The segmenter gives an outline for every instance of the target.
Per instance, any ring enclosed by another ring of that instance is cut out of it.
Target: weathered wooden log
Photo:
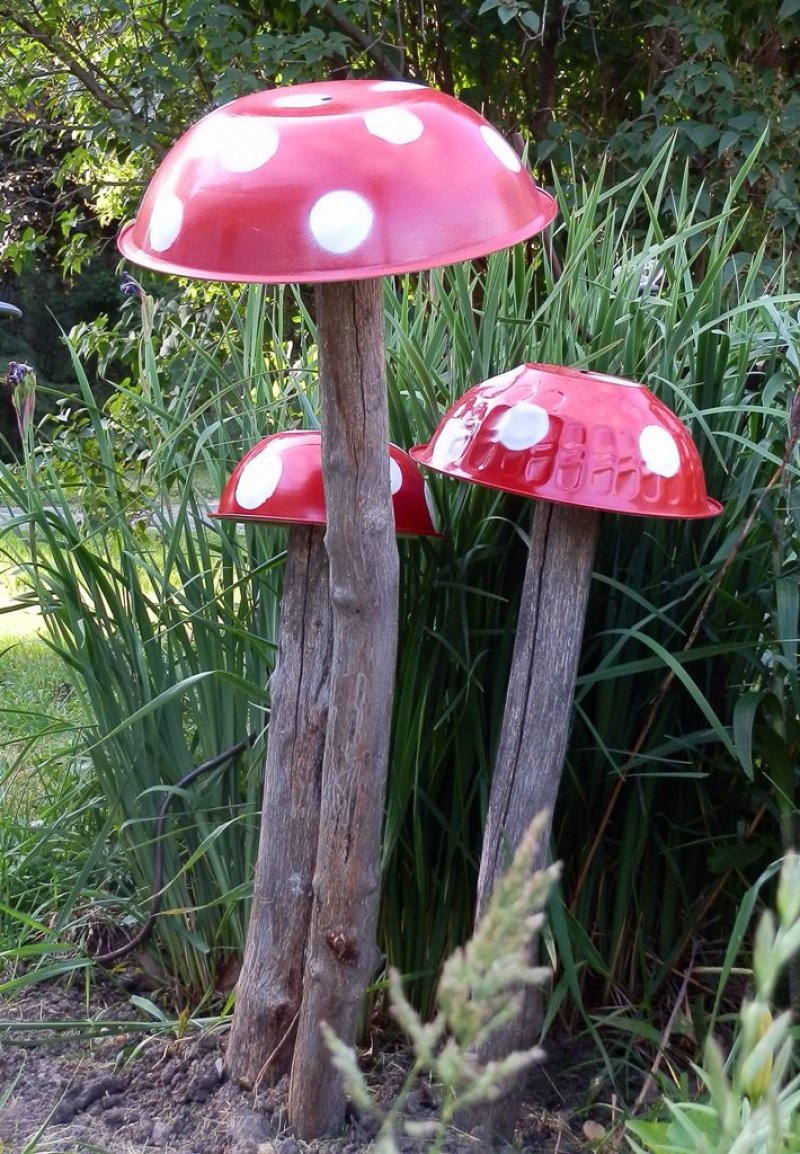
[[[570,729],[578,665],[600,516],[594,510],[539,501],[534,506],[530,545],[505,708],[494,771],[479,875],[476,920],[480,920],[499,877],[504,874],[534,816],[543,812],[549,815],[541,837],[539,867],[545,864],[552,817],[560,784]],[[535,987],[521,989],[522,1007],[517,1016],[482,1045],[478,1057],[485,1062],[537,1044],[541,1018],[540,999]],[[509,1136],[518,1116],[525,1079],[524,1074],[506,1086],[501,1096],[463,1120],[472,1129]],[[531,942],[531,959],[534,963],[538,942]]]
[[[328,713],[328,694],[332,639],[327,556],[322,527],[297,525],[289,529],[277,662],[270,683],[270,712],[260,839],[255,872],[253,901],[243,965],[238,984],[236,1009],[227,1052],[227,1067],[232,1077],[248,1084],[274,1080],[289,1070],[302,994],[302,971],[311,918],[312,882],[318,844],[321,774]]]
[[[366,987],[380,962],[376,936],[380,889],[380,836],[384,808],[397,637],[398,563],[390,490],[381,284],[379,280],[320,284],[316,290],[322,408],[323,475],[328,513],[326,544],[329,560],[333,634],[329,714],[323,766],[321,811],[311,931],[306,957],[303,997],[289,1089],[289,1122],[302,1138],[337,1132],[344,1122],[345,1091],[333,1067],[319,1027],[325,1021],[344,1042],[354,1044]]]

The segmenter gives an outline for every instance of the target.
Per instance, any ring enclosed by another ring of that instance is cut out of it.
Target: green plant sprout
[[[781,1152],[800,1152],[800,1074],[793,1073],[792,1011],[773,1015],[773,998],[778,979],[800,949],[800,856],[789,852],[782,863],[776,897],[777,919],[770,909],[763,914],[755,934],[752,967],[754,996],[745,1000],[740,1009],[737,1033],[728,1058],[712,1035],[706,1042],[703,1066],[694,1068],[706,1092],[702,1101],[665,1102],[670,1117],[657,1121],[628,1121],[628,1145],[639,1154],[777,1154]]]
[[[399,1154],[395,1137],[401,1129],[409,1136],[430,1137],[430,1151],[437,1154],[458,1111],[497,1098],[509,1080],[544,1056],[539,1046],[512,1053],[500,1060],[480,1063],[474,1055],[480,1043],[511,1020],[519,1009],[519,984],[543,984],[551,971],[531,964],[531,944],[541,931],[548,896],[560,873],[559,865],[533,871],[545,821],[540,814],[529,826],[510,867],[495,890],[480,925],[464,947],[455,950],[445,962],[437,990],[435,1015],[426,1024],[406,999],[398,971],[390,969],[389,984],[391,1011],[411,1043],[414,1059],[395,1102],[384,1116],[373,1101],[353,1051],[325,1027],[325,1036],[336,1066],[355,1105],[381,1122],[375,1146],[376,1154]],[[439,1118],[419,1122],[402,1118],[403,1107],[418,1078],[427,1073],[442,1089]]]

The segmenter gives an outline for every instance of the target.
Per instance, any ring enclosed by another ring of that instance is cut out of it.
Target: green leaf
[[[739,762],[750,780],[753,780],[754,772],[752,756],[753,752],[753,731],[754,721],[760,705],[765,695],[765,691],[758,691],[741,694],[736,700],[733,715],[733,739]]]
[[[718,147],[718,155],[721,156],[724,152],[737,146],[740,138],[739,133],[730,130],[725,132],[721,135]]]

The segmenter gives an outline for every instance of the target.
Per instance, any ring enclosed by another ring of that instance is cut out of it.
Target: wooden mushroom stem
[[[228,1071],[235,1079],[252,1086],[264,1080],[271,1083],[289,1070],[302,993],[303,963],[311,915],[312,882],[317,850],[322,762],[328,714],[328,691],[332,641],[328,565],[323,526],[294,525],[289,530],[277,660],[270,682],[270,714],[260,838],[255,870],[253,901],[227,1056]]]
[[[333,638],[328,726],[323,760],[321,809],[310,938],[306,954],[303,996],[289,1090],[289,1122],[303,1139],[336,1132],[343,1125],[346,1100],[341,1080],[334,1071],[319,1026],[324,1021],[345,1043],[354,1043],[365,990],[380,961],[376,940],[380,887],[380,837],[384,807],[397,640],[398,562],[389,479],[388,418],[385,380],[382,282],[374,280],[320,284],[316,291],[322,422],[322,457],[327,515],[326,547],[329,559]]]
[[[534,507],[529,551],[506,702],[491,790],[479,876],[476,919],[480,920],[496,884],[508,866],[533,816],[544,811],[548,815],[542,838],[539,865],[543,865],[567,747],[581,644],[600,516],[595,510],[538,501]],[[522,992],[522,1009],[513,1021],[490,1037],[480,1049],[479,1058],[485,1062],[537,1043],[540,1012],[537,992],[528,987]],[[497,1132],[508,1133],[516,1122],[524,1080],[524,1075],[495,1101],[480,1107],[480,1123]]]

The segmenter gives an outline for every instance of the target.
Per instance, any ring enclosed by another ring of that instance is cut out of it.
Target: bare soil
[[[247,1093],[226,1078],[224,1068],[226,1029],[154,1035],[135,1029],[141,1017],[125,991],[107,980],[91,983],[88,1006],[82,983],[36,985],[0,1003],[0,1153],[8,1154],[149,1154],[155,1150],[175,1154],[365,1154],[374,1149],[377,1122],[352,1111],[342,1137],[303,1143],[287,1130],[284,1084]],[[574,1066],[579,1055],[566,1044],[530,1075],[528,1099],[514,1146],[528,1154],[565,1154],[589,1148],[581,1130],[585,1115],[579,1108],[588,1075]],[[363,1061],[377,1102],[388,1105],[401,1087],[407,1065],[403,1051],[373,1053]],[[416,1122],[435,1118],[439,1100],[435,1086],[420,1082],[408,1099],[405,1117]],[[445,1139],[445,1154],[473,1154],[484,1147],[468,1135],[453,1129]],[[424,1138],[402,1135],[397,1142],[402,1154],[421,1154],[428,1148]]]

